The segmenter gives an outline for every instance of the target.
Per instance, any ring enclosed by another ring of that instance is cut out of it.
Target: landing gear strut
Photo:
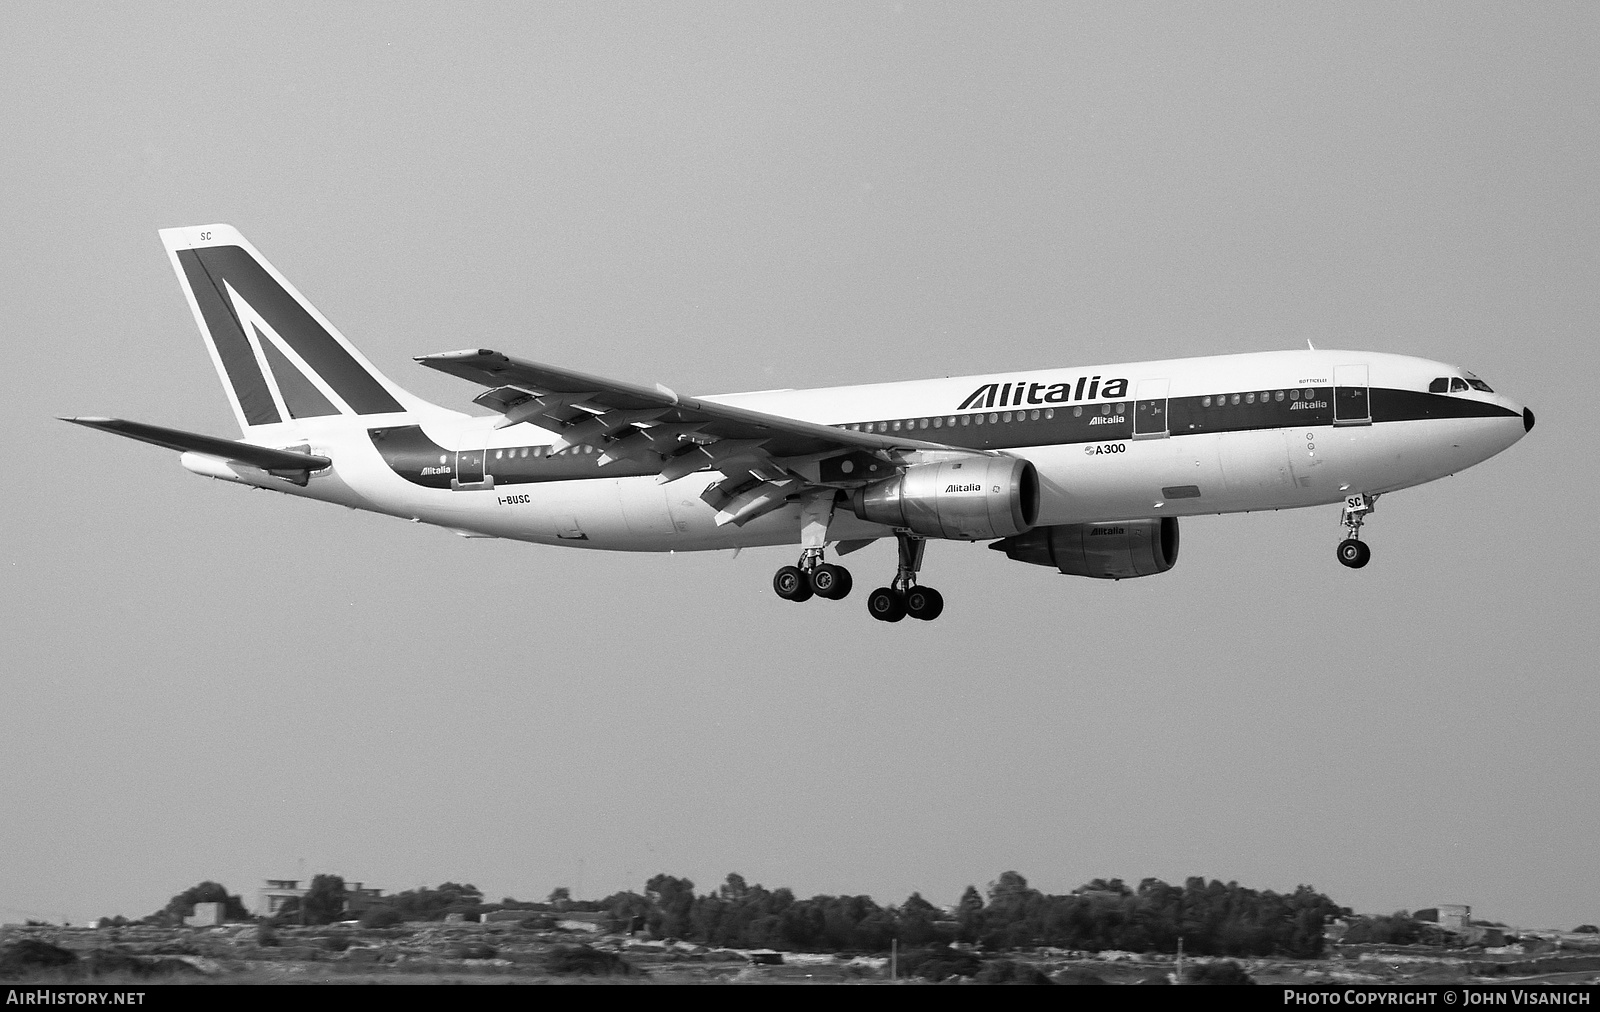
[[[797,565],[781,567],[774,576],[773,587],[778,596],[787,600],[798,602],[810,599],[813,595],[826,599],[842,599],[850,593],[853,583],[850,572],[843,567],[823,562],[823,548],[806,548]]]
[[[908,615],[919,620],[930,621],[938,617],[944,606],[942,595],[936,590],[917,585],[916,578],[922,564],[926,539],[903,531],[897,531],[898,555],[897,574],[891,586],[877,588],[868,598],[868,612],[879,621],[897,622]]]
[[[1346,497],[1341,522],[1348,532],[1348,537],[1337,546],[1336,555],[1340,563],[1349,568],[1356,569],[1362,568],[1370,561],[1371,553],[1370,548],[1360,540],[1360,531],[1367,514],[1375,511],[1375,504],[1378,496],[1362,493]]]

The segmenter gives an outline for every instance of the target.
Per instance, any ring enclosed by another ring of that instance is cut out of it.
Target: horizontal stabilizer
[[[126,420],[100,417],[62,417],[61,420],[112,433],[182,452],[193,452],[255,466],[268,471],[316,471],[330,466],[333,461],[323,456],[249,444],[227,439]]]

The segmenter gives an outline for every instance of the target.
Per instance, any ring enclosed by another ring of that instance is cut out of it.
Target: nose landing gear
[[[880,621],[897,622],[908,615],[919,620],[931,621],[941,615],[944,605],[942,595],[934,589],[917,585],[916,578],[922,564],[925,546],[924,538],[902,531],[896,531],[899,563],[896,577],[891,586],[878,588],[868,598],[868,613]]]
[[[1371,560],[1371,549],[1360,540],[1360,531],[1367,514],[1375,511],[1375,504],[1378,496],[1363,493],[1346,497],[1341,521],[1349,536],[1340,542],[1336,550],[1336,555],[1340,563],[1348,568],[1357,569],[1364,567]]]

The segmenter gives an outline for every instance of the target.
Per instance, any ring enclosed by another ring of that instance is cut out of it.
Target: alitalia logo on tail
[[[1123,398],[1127,396],[1128,379],[1116,378],[1103,381],[1100,376],[1078,377],[1075,384],[1070,381],[1052,384],[1020,381],[1013,383],[990,383],[980,386],[959,405],[957,410],[969,410],[1026,405],[1069,403],[1075,401]]]

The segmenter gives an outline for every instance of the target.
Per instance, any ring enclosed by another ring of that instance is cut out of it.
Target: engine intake
[[[1039,487],[1036,469],[1029,461],[1007,456],[981,457],[913,465],[897,476],[854,490],[850,498],[851,510],[863,520],[906,529],[922,536],[966,540],[985,540],[1017,535],[1031,528],[1038,515]]]
[[[1172,568],[1178,558],[1179,532],[1177,517],[1165,517],[1128,521],[1064,525],[1038,528],[991,544],[990,549],[1002,551],[1012,560],[1057,568],[1063,574],[1108,579],[1132,578],[1162,573]]]

